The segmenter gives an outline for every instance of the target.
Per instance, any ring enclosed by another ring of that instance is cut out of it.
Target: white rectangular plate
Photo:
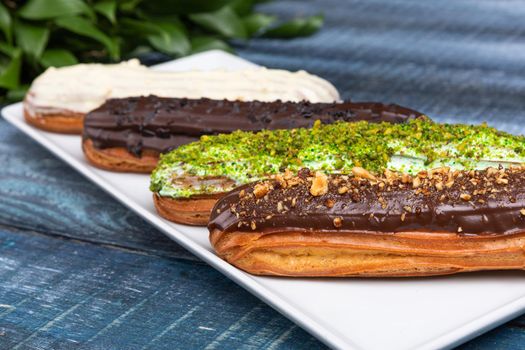
[[[156,214],[148,188],[149,178],[145,175],[113,173],[91,167],[85,162],[80,145],[80,137],[47,133],[29,126],[24,122],[21,102],[4,108],[2,112],[5,119],[52,152],[174,240],[249,291],[254,294],[330,346],[336,348],[377,349],[424,349],[452,347],[470,339],[520,314],[525,312],[525,274],[521,272],[501,272],[479,273],[443,277],[398,279],[303,279],[256,277],[240,271],[217,257],[210,246],[206,229],[174,224],[162,219]],[[218,51],[212,51],[159,65],[157,69],[166,70],[209,69],[215,68],[237,69],[255,66],[237,57]]]

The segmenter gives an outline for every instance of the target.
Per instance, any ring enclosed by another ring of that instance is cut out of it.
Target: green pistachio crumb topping
[[[478,169],[496,165],[520,164],[525,162],[525,138],[499,131],[486,125],[441,124],[435,123],[426,118],[419,118],[402,124],[357,122],[341,122],[324,125],[317,121],[312,128],[305,128],[286,130],[261,131],[256,133],[239,131],[213,136],[202,136],[200,141],[182,146],[162,156],[158,165],[152,174],[150,190],[164,196],[175,198],[226,191],[238,185],[257,180],[279,172],[286,168],[296,171],[304,167],[328,172],[347,173],[356,165],[373,172],[380,172],[387,169],[411,173],[440,166],[448,166],[459,169]],[[212,181],[204,183],[181,184],[180,179],[191,178],[201,179],[219,177],[230,179],[229,185],[218,185]]]

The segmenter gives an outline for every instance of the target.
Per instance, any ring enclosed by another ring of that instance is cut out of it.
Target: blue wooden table
[[[307,349],[324,348],[317,340],[174,243],[5,122],[0,119],[0,349],[55,349],[236,348]],[[263,5],[260,9],[286,17],[324,12],[327,24],[317,36],[292,41],[256,40],[248,44],[236,44],[240,56],[264,65],[294,70],[305,69],[331,80],[347,99],[394,102],[415,108],[438,120],[474,122],[485,120],[498,127],[516,133],[524,133],[525,111],[525,3],[517,1],[419,1],[366,0],[362,1],[317,0],[313,1],[280,1]],[[464,349],[525,349],[525,317],[521,317],[464,345]]]

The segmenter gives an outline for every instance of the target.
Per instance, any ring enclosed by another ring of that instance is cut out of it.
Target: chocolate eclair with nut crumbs
[[[213,208],[208,226],[211,242],[220,257],[250,273],[264,275],[330,277],[359,276],[425,276],[484,270],[525,269],[525,167],[489,168],[482,170],[455,170],[445,167],[421,171],[414,175],[402,174],[386,170],[379,176],[356,166],[349,175],[328,175],[303,169],[297,175],[287,172],[267,180],[242,186],[223,196]]]

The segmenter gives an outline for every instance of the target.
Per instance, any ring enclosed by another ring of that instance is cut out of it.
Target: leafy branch
[[[0,4],[0,100],[17,100],[23,97],[30,81],[48,67],[57,67],[71,65],[80,62],[112,62],[159,52],[170,57],[177,57],[212,49],[219,49],[232,52],[231,40],[244,41],[254,37],[289,38],[312,35],[324,24],[321,15],[281,22],[274,16],[254,11],[254,7],[260,0],[46,0],[30,0],[26,1],[4,0]]]

